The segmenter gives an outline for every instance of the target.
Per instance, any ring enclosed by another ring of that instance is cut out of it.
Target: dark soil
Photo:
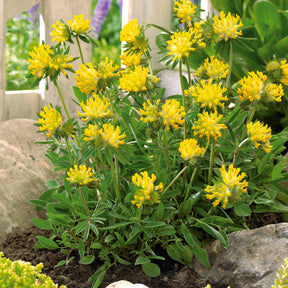
[[[60,285],[65,285],[69,288],[91,288],[92,284],[87,282],[88,278],[95,272],[101,263],[95,263],[88,265],[82,265],[78,263],[79,259],[76,253],[74,260],[67,265],[61,266],[57,268],[54,267],[58,262],[65,259],[65,256],[58,250],[35,249],[35,245],[37,241],[36,236],[40,236],[50,237],[50,232],[46,230],[41,230],[36,227],[32,227],[23,231],[15,231],[0,238],[0,249],[4,254],[5,257],[11,259],[12,261],[19,260],[30,262],[34,265],[38,265],[41,261],[44,265],[42,272],[46,274],[52,278],[54,282]],[[159,264],[161,271],[161,275],[154,278],[148,276],[142,272],[141,267],[132,265],[128,266],[120,265],[109,270],[106,274],[100,288],[104,288],[113,282],[121,280],[127,280],[133,283],[141,283],[146,285],[151,288],[201,288],[210,283],[213,288],[226,288],[226,285],[211,283],[206,279],[200,279],[192,268],[177,263],[172,260],[166,260]],[[247,219],[247,223],[251,229],[263,226],[269,224],[274,224],[282,222],[279,215],[271,213],[266,213],[253,218]]]

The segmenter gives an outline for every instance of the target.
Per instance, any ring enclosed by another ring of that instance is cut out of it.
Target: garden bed
[[[32,227],[23,231],[15,231],[0,238],[0,251],[3,251],[5,257],[15,260],[20,260],[31,262],[34,266],[41,262],[45,265],[42,272],[53,278],[54,282],[60,285],[65,285],[69,288],[91,288],[91,283],[87,283],[88,279],[102,263],[93,263],[89,265],[82,265],[78,263],[79,258],[75,252],[75,259],[67,265],[55,268],[55,265],[60,261],[65,259],[65,255],[62,254],[60,250],[35,249],[36,240],[36,236],[42,236],[49,237],[50,231],[40,229],[36,227]],[[205,286],[207,279],[203,279],[199,278],[193,269],[170,260],[166,260],[159,263],[162,272],[160,276],[153,278],[145,275],[140,266],[136,266],[132,265],[128,266],[120,265],[108,271],[100,287],[103,288],[107,286],[111,283],[120,280],[127,280],[133,283],[141,283],[146,285],[151,288],[201,288]],[[253,218],[247,218],[247,223],[251,229],[260,227],[264,225],[273,224],[282,222],[280,215],[272,213],[259,214]],[[213,285],[212,288],[226,288],[226,285]]]

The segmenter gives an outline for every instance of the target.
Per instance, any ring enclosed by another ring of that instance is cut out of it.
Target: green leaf
[[[43,247],[48,249],[50,250],[54,250],[59,248],[59,246],[54,241],[43,236],[36,236],[36,237],[40,243]]]
[[[52,229],[50,222],[50,221],[45,220],[36,218],[34,218],[33,220],[32,218],[32,223],[37,227],[41,229],[50,230]]]
[[[188,244],[192,247],[192,250],[195,256],[200,263],[206,267],[210,267],[210,264],[208,258],[207,252],[201,248],[199,240],[191,233],[185,225],[186,224],[182,224],[181,227],[181,231],[183,234],[184,238]]]
[[[51,221],[55,223],[55,224],[66,225],[70,224],[72,222],[71,218],[67,215],[61,214],[47,213],[47,215]]]
[[[84,257],[79,260],[80,265],[81,264],[85,264],[86,265],[90,264],[95,260],[95,256],[93,255],[88,255]]]
[[[141,265],[146,263],[150,263],[151,261],[149,258],[141,256],[137,257],[137,258],[135,262],[135,265]]]
[[[209,234],[215,238],[219,240],[220,243],[226,248],[228,248],[229,244],[229,242],[228,238],[224,232],[224,234],[225,236],[218,231],[213,227],[212,226],[207,224],[203,222],[201,222],[200,225],[203,229],[204,230]],[[221,232],[223,232],[222,230]]]
[[[161,271],[157,264],[151,263],[146,263],[141,265],[142,267],[142,271],[143,269],[144,273],[151,277],[156,277],[160,275],[161,273]]]
[[[274,167],[272,171],[271,177],[271,181],[273,181],[280,180],[282,177],[282,173],[281,175],[283,168],[281,163],[279,163],[275,166]]]
[[[51,189],[55,189],[59,188],[59,184],[58,181],[54,180],[50,180],[46,182],[46,186]]]
[[[241,217],[250,216],[251,214],[251,209],[249,205],[244,203],[236,203],[234,206],[234,211],[236,215]]]
[[[157,229],[157,232],[160,234],[168,236],[174,235],[176,232],[173,226],[172,225],[168,225],[168,224],[162,227],[159,227],[159,229]]]

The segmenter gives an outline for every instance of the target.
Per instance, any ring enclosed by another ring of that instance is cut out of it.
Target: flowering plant
[[[224,247],[229,246],[227,233],[247,228],[245,217],[266,211],[288,212],[287,190],[279,184],[286,181],[288,175],[284,170],[285,158],[281,155],[287,136],[287,129],[273,136],[270,126],[253,118],[260,102],[265,101],[281,101],[284,94],[282,85],[286,85],[288,66],[285,59],[273,60],[277,62],[278,79],[272,78],[269,70],[253,71],[235,83],[231,79],[232,58],[226,63],[217,55],[210,55],[195,71],[191,71],[190,63],[194,54],[204,49],[212,52],[217,45],[230,45],[232,54],[234,45],[241,43],[241,18],[220,12],[215,18],[199,21],[197,7],[187,0],[174,1],[175,14],[181,23],[176,31],[171,32],[154,25],[163,31],[161,46],[164,55],[161,61],[178,68],[182,93],[163,98],[165,89],[159,86],[160,79],[154,73],[151,61],[149,42],[144,33],[152,25],[140,25],[136,18],[124,26],[120,34],[124,49],[121,57],[123,68],[119,68],[113,61],[106,58],[98,63],[85,63],[81,51],[80,40],[93,43],[89,37],[89,20],[81,15],[66,23],[57,21],[51,34],[58,43],[54,48],[43,44],[31,51],[30,72],[39,79],[48,78],[56,85],[64,111],[50,104],[39,113],[38,129],[47,135],[47,140],[40,143],[49,145],[46,154],[55,167],[55,171],[63,171],[63,177],[47,181],[48,190],[41,195],[40,199],[30,201],[46,211],[47,219],[32,219],[35,226],[53,231],[50,239],[38,236],[39,246],[51,249],[59,248],[68,256],[59,265],[73,261],[72,251],[77,250],[80,256],[80,263],[89,264],[97,258],[103,263],[90,279],[95,287],[99,286],[108,268],[119,263],[141,265],[144,272],[151,276],[160,275],[159,261],[169,257],[185,265],[191,265],[194,257],[204,265],[209,267],[209,260],[202,245],[217,238]],[[79,107],[78,118],[70,116],[56,78],[61,74],[67,75],[67,71],[73,73],[76,81],[74,88],[75,100]],[[75,39],[83,62],[75,72],[71,64],[76,59],[68,55],[68,47]]]
[[[35,266],[32,266],[31,263],[19,260],[11,262],[13,261],[4,257],[2,252],[0,252],[0,283],[1,287],[11,287],[34,288],[58,288],[58,286],[58,284],[54,284],[51,278],[46,275],[41,273],[42,267],[43,269],[43,264],[41,263]],[[62,285],[59,288],[67,288],[66,286]]]

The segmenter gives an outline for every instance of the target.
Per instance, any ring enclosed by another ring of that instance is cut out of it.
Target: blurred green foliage
[[[6,24],[6,56],[6,91],[31,89],[32,85],[31,78],[27,79],[26,76],[28,73],[28,65],[27,60],[29,57],[29,51],[39,44],[39,27],[36,27],[29,19],[29,13],[24,12],[17,17],[8,20]],[[120,34],[121,26],[121,17],[117,0],[112,0],[111,8],[102,26],[101,32],[97,41],[99,47],[92,49],[92,55],[91,60],[93,63],[97,63],[106,56],[114,60],[117,65],[120,65],[120,61],[119,57],[121,52]],[[98,0],[92,0],[92,9],[93,13],[98,1]]]
[[[28,72],[28,64],[27,60],[29,57],[29,51],[31,51],[35,45],[39,45],[39,27],[35,28],[31,22],[26,18],[21,19],[20,17],[16,17],[8,20],[6,24],[6,51],[5,55],[6,59],[6,90],[20,90],[31,89],[32,79],[27,79],[26,76]],[[28,16],[28,13],[23,12],[21,16]]]
[[[107,16],[102,26],[101,32],[98,39],[97,44],[100,46],[92,49],[92,54],[91,61],[94,63],[98,63],[100,59],[107,57],[114,60],[117,65],[120,65],[120,60],[119,55],[120,57],[121,51],[120,33],[122,22],[121,17],[117,0],[112,0],[111,7]],[[92,0],[92,10],[93,12],[97,4],[98,0]]]

